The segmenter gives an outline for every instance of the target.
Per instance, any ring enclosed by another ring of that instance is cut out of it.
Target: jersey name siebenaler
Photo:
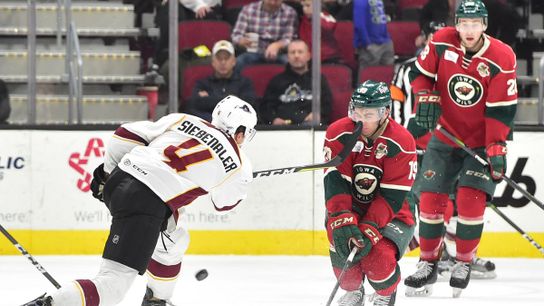
[[[209,146],[217,155],[222,162],[226,173],[239,167],[238,166],[230,155],[226,155],[227,151],[217,138],[209,133],[203,130],[199,127],[188,121],[183,121],[177,129],[180,131],[185,133],[200,140],[205,144]]]

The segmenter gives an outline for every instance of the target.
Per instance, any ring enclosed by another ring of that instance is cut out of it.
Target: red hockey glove
[[[345,210],[340,212],[332,214],[327,221],[327,228],[331,231],[336,252],[343,260],[347,259],[353,247],[356,246],[360,248],[363,247],[363,236],[357,225],[358,221],[356,216],[350,211]],[[363,256],[358,252],[353,259],[353,263],[358,262]]]
[[[370,252],[371,248],[375,245],[383,238],[381,234],[377,229],[375,224],[368,222],[363,222],[359,224],[359,228],[364,236],[364,242],[363,246],[359,252],[362,256],[362,257],[366,256]]]
[[[494,182],[498,183],[498,182],[502,181],[502,176],[505,174],[507,162],[506,159],[507,150],[506,143],[491,143],[486,148],[487,159],[489,164],[491,176]]]
[[[436,91],[430,92],[427,90],[418,92],[415,96],[415,99],[417,104],[415,120],[418,125],[429,130],[434,130],[437,124],[437,122],[441,114],[441,98],[439,92]]]

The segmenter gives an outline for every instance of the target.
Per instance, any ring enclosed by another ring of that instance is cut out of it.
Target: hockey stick
[[[478,155],[471,149],[468,147],[460,140],[454,136],[442,127],[437,128],[442,134],[455,143],[484,166],[488,167],[489,165],[487,161]],[[539,207],[544,210],[544,204],[531,194],[507,176],[503,174],[502,177],[509,185],[518,191],[524,196],[528,199],[534,203]]]
[[[29,254],[15,239],[0,223],[0,230],[13,245],[39,270],[57,289],[61,288],[60,284],[34,259],[34,257]]]
[[[487,206],[489,207],[493,210],[505,221],[515,229],[528,241],[544,255],[544,248],[541,246],[530,236],[518,226],[499,209],[492,203],[487,202]]]
[[[362,129],[362,123],[357,122],[355,128],[351,134],[347,139],[344,144],[344,146],[337,156],[336,156],[329,161],[323,163],[313,164],[303,166],[299,166],[280,168],[268,170],[262,170],[253,172],[253,178],[267,177],[272,176],[296,173],[300,172],[317,170],[330,167],[334,167],[339,165],[348,157],[356,143],[361,133]]]
[[[339,288],[341,280],[342,280],[345,273],[349,265],[353,260],[356,253],[357,253],[358,249],[357,247],[354,247],[351,252],[346,261],[334,287],[332,292],[331,293],[327,302],[326,306],[330,306],[335,295]]]

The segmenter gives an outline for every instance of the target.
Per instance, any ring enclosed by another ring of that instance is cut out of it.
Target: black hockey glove
[[[103,191],[103,190],[107,177],[106,173],[104,171],[104,164],[100,164],[93,172],[93,178],[91,182],[91,186],[90,186],[92,193],[93,197],[103,202],[104,202]]]

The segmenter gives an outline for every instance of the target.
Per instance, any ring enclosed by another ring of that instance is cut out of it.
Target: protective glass
[[[373,122],[377,122],[384,118],[385,118],[386,108],[387,107],[371,108],[359,108],[355,107],[353,110],[352,116],[352,120],[357,121],[364,122],[362,123],[368,122],[366,123]]]

